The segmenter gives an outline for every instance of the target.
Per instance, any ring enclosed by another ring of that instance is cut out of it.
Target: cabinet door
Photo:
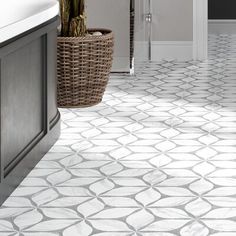
[[[14,162],[20,161],[21,155],[31,143],[35,141],[44,131],[44,105],[43,100],[44,74],[43,70],[44,66],[43,47],[42,38],[38,38],[30,43],[5,56],[2,60],[1,94],[1,156],[4,170],[10,165],[14,166]]]

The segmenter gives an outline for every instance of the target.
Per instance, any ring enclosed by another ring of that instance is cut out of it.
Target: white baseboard
[[[208,32],[211,34],[236,34],[236,20],[208,20]]]
[[[177,60],[182,61],[192,60],[193,56],[193,42],[191,41],[165,41],[161,42],[157,41],[153,41],[155,42],[152,42],[152,60],[155,61],[164,59],[169,60],[173,60],[173,59]]]
[[[153,41],[152,44],[152,61],[169,60],[187,61],[193,59],[193,42],[191,41]],[[148,43],[146,42],[135,42],[135,61],[147,61],[148,59]],[[112,72],[128,72],[130,71],[129,64],[129,57],[114,57]]]
[[[174,60],[183,61],[192,60],[193,58],[193,42],[191,41],[153,41],[152,44],[152,61],[169,60]],[[147,47],[147,43],[143,42],[136,42],[135,46],[135,50],[136,54],[135,55],[136,60],[141,60],[147,58],[147,51],[148,53]]]

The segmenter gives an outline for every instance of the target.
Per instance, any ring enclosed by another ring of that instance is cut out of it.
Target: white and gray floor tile
[[[210,59],[205,62],[182,62],[168,61],[145,63],[141,65],[135,77],[117,75],[111,77],[103,103],[91,108],[62,110],[62,134],[58,142],[14,192],[0,209],[0,236],[7,236],[142,236],[236,236],[236,35],[210,35]]]

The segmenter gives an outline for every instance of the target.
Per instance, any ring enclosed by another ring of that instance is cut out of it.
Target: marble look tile
[[[102,103],[94,107],[81,109],[60,109],[62,116],[62,134],[57,143],[0,208],[0,236],[167,236],[235,236],[236,198],[236,141],[236,79],[236,35],[209,35],[209,60],[180,62],[174,61],[146,62],[140,63],[135,76],[112,75]]]

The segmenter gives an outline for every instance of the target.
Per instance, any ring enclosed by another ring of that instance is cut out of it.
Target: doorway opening
[[[206,60],[208,57],[208,33],[218,34],[231,33],[236,34],[236,10],[235,12],[236,4],[236,0],[221,1],[223,0],[193,0],[193,59],[198,60]],[[207,16],[209,11],[209,17]]]
[[[235,12],[236,6],[236,1],[234,0],[229,0],[225,1],[219,0],[208,0],[208,33],[211,34],[218,34],[216,35],[223,34],[236,34],[236,10]]]

